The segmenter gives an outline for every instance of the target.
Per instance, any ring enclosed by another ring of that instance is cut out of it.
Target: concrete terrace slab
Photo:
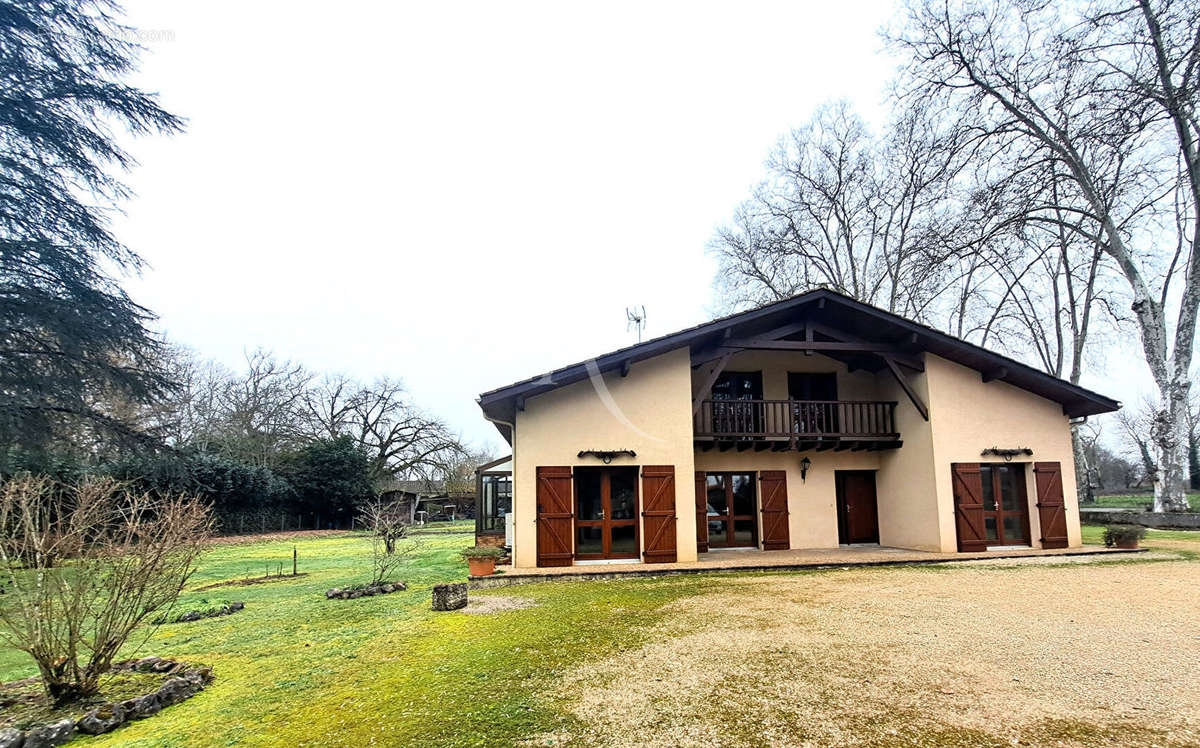
[[[702,554],[697,562],[653,564],[632,563],[515,569],[511,566],[497,566],[497,575],[482,577],[468,577],[472,590],[548,581],[579,581],[725,572],[792,571],[829,568],[942,564],[966,561],[1056,557],[1101,556],[1144,553],[1146,549],[1121,549],[1090,546],[1062,549],[1011,549],[966,553],[940,553],[874,546],[857,546],[836,548],[775,551],[719,551]]]

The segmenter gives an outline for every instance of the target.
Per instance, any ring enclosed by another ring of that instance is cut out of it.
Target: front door
[[[1030,545],[1028,505],[1024,468],[1023,464],[980,464],[985,542],[989,546]]]
[[[835,477],[838,517],[839,543],[844,544],[867,543],[879,543],[877,503],[875,483],[875,473],[871,471],[835,471]]]
[[[576,487],[575,556],[579,560],[639,557],[638,522],[638,469],[631,467],[616,468],[577,468],[575,472]]]
[[[707,548],[758,547],[757,500],[754,473],[707,473],[705,477],[706,483]]]

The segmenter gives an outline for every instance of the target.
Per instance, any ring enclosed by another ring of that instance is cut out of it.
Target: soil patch
[[[195,591],[202,591],[225,587],[246,586],[291,581],[308,576],[308,572],[302,572],[293,575],[262,577],[255,577],[239,579],[227,580],[195,588]]]
[[[469,599],[468,605],[459,612],[470,615],[484,615],[536,607],[537,603],[531,599],[522,597],[506,596],[484,596]]]
[[[310,530],[308,531],[295,531],[273,532],[255,534],[224,536],[216,536],[209,540],[209,545],[226,545],[249,544],[276,541],[285,541],[313,539],[351,534],[348,530]]]
[[[117,702],[152,692],[170,677],[161,673],[146,673],[126,670],[118,672],[101,682],[101,690],[97,695],[62,707],[54,706],[43,692],[39,678],[32,678],[0,684],[0,727],[13,727],[24,729],[69,718],[76,719],[92,709],[106,703]]]

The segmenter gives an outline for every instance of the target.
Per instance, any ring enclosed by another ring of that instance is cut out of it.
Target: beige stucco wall
[[[526,400],[525,410],[517,413],[514,444],[514,564],[519,567],[536,566],[536,466],[597,466],[602,464],[596,457],[578,458],[578,451],[633,449],[638,457],[617,457],[611,465],[675,465],[678,536],[695,539],[694,476],[691,403],[691,360],[687,347],[633,365],[625,378],[614,372],[601,377],[602,386],[589,380],[572,384]],[[696,560],[695,541],[678,545],[678,561]]]
[[[1032,462],[1056,461],[1061,464],[1069,546],[1081,545],[1081,538],[1069,420],[1063,413],[1061,405],[1000,381],[982,382],[979,372],[932,355],[926,355],[926,375],[929,382],[930,409],[940,544],[943,551],[953,551],[957,548],[950,465],[955,462],[1004,462],[1001,458],[981,457],[980,452],[988,447],[1011,448],[1027,447],[1033,450],[1033,457],[1012,460],[1025,465],[1032,545],[1039,547],[1041,534],[1038,520],[1036,486],[1032,470]],[[905,433],[905,450],[908,446],[908,437]]]
[[[837,542],[835,470],[876,470],[880,536],[882,545],[952,552],[956,545],[950,463],[990,461],[979,454],[985,447],[1029,447],[1035,451],[1031,461],[1057,461],[1062,464],[1069,544],[1081,544],[1069,426],[1059,405],[1001,382],[982,382],[979,372],[927,354],[925,373],[907,373],[910,381],[929,407],[930,421],[924,421],[888,371],[847,373],[845,366],[824,356],[762,351],[737,354],[726,368],[733,371],[763,371],[765,398],[786,399],[788,371],[837,371],[841,399],[894,400],[903,448],[878,452],[807,452],[813,464],[805,482],[799,476],[802,453],[695,451],[692,436],[692,393],[710,367],[693,370],[686,347],[633,365],[627,378],[613,372],[602,377],[602,387],[588,380],[527,399],[525,410],[517,414],[514,448],[514,562],[520,568],[536,565],[536,466],[598,466],[596,459],[576,456],[584,449],[634,449],[637,458],[619,457],[613,465],[675,465],[679,561],[695,560],[694,471],[787,471],[790,541],[793,548],[833,547]],[[1035,487],[1031,463],[1026,472],[1032,541],[1040,545]]]
[[[889,370],[876,374],[880,399],[896,401],[896,426],[903,442],[902,448],[880,452],[880,469],[876,477],[880,538],[880,545],[934,551],[942,549],[935,484],[937,477],[935,471],[932,420],[925,421]],[[930,401],[929,380],[925,374],[902,369],[913,388],[927,405]]]
[[[786,470],[789,517],[789,541],[792,548],[832,548],[838,546],[835,477],[836,470],[878,470],[880,462],[878,452],[835,452],[831,451],[785,452],[697,451],[695,455],[696,469],[708,472]],[[805,481],[800,478],[800,462],[806,455],[812,462]],[[760,511],[758,517],[760,545],[762,534],[762,519]]]

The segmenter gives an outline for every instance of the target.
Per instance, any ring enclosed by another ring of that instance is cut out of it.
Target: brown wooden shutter
[[[763,545],[763,550],[787,550],[790,546],[786,481],[786,472],[779,470],[759,472],[761,502]]]
[[[540,466],[536,468],[537,480],[536,498],[537,504],[537,567],[559,566],[570,566],[573,562],[573,542],[572,469],[568,466]]]
[[[958,551],[983,551],[987,549],[986,536],[984,526],[980,463],[952,463],[953,490],[958,544]]]
[[[697,546],[697,553],[705,553],[709,551],[708,538],[706,473],[698,470],[695,474],[696,488],[696,512]]]
[[[676,499],[674,465],[659,466],[642,466],[643,521],[644,545],[643,558],[646,563],[668,563],[677,561]]]
[[[1067,531],[1061,470],[1061,464],[1057,462],[1036,462],[1034,468],[1042,548],[1065,548],[1068,544]]]

